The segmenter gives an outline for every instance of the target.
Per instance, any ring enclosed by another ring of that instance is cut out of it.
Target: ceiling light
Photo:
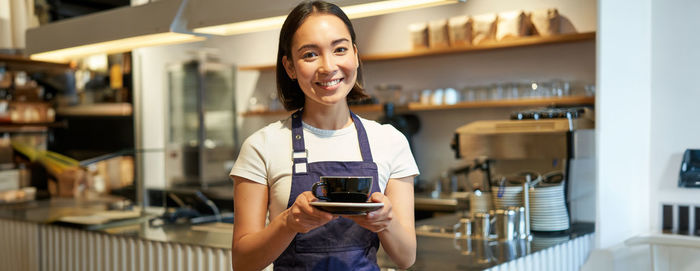
[[[194,10],[192,19],[189,23],[194,32],[218,35],[232,35],[280,28],[286,18],[286,14],[294,7],[289,4],[283,5],[271,3],[274,8],[260,9],[256,12],[231,17],[230,11],[239,10],[251,10],[242,3],[224,0],[204,1],[201,6],[206,3],[206,8],[202,8],[198,11]],[[349,18],[353,19],[415,9],[460,2],[464,2],[467,0],[385,0],[381,1],[339,0],[333,2],[340,6]],[[265,3],[258,3],[260,7],[265,7]],[[267,14],[261,14],[265,9]],[[228,15],[222,12],[229,11]],[[275,0],[278,4],[279,0]]]
[[[187,32],[181,16],[187,6],[187,0],[170,0],[168,1],[160,1],[138,6],[123,7],[48,24],[35,28],[28,29],[26,37],[27,41],[26,51],[30,54],[30,58],[37,60],[57,62],[63,62],[96,54],[105,53],[110,54],[130,51],[136,48],[152,46],[173,44],[197,41],[205,39],[202,35]]]

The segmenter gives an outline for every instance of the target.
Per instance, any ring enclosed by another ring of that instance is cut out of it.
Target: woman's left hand
[[[380,203],[378,202],[384,203],[383,208],[366,214],[367,215],[350,216],[346,216],[346,218],[350,219],[362,227],[376,233],[380,232],[386,229],[390,226],[392,219],[392,205],[390,200],[383,194],[379,192],[376,192],[371,195],[371,202]]]

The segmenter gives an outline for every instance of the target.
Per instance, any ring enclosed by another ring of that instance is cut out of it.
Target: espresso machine
[[[457,128],[452,144],[457,159],[462,159],[470,163],[456,172],[483,171],[484,180],[471,179],[475,194],[499,191],[498,195],[494,194],[493,198],[497,200],[514,180],[521,179],[530,183],[530,199],[525,198],[525,202],[532,202],[535,196],[543,195],[556,182],[561,182],[563,191],[562,201],[565,201],[565,223],[578,222],[594,222],[595,218],[594,206],[595,188],[595,140],[593,113],[589,108],[581,107],[569,108],[540,108],[512,113],[509,120],[498,120],[476,121]],[[555,231],[568,229],[568,225],[555,227],[548,225],[534,225],[545,231],[550,230]],[[528,214],[532,211],[544,213],[551,210],[547,204],[542,207],[528,206]],[[483,211],[493,210],[495,206],[482,204]],[[522,203],[522,195],[529,195],[521,192],[519,199]],[[472,209],[479,202],[471,202]],[[542,221],[549,220],[549,217],[543,217]],[[533,192],[542,192],[534,196]],[[519,192],[523,189],[521,184]]]

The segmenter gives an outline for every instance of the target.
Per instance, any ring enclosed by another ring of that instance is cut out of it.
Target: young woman
[[[349,111],[348,102],[367,97],[360,84],[362,76],[354,30],[349,19],[336,5],[321,1],[300,3],[288,16],[281,29],[276,69],[278,94],[286,109],[295,112],[288,118],[268,125],[246,139],[231,173],[234,183],[234,206],[235,220],[232,249],[234,270],[260,270],[273,263],[276,270],[379,270],[376,260],[376,254],[380,243],[393,262],[401,268],[409,268],[415,262],[416,242],[414,223],[413,178],[419,173],[405,137],[393,127],[358,117]],[[310,191],[312,184],[319,181],[319,176],[374,176],[370,201],[384,203],[383,208],[363,215],[353,216],[338,216],[315,208],[309,203],[318,200]]]

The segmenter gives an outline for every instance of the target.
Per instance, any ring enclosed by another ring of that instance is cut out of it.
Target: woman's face
[[[359,64],[356,47],[352,43],[351,35],[342,20],[333,15],[323,14],[313,14],[308,17],[297,30],[293,36],[290,54],[292,58],[283,57],[283,63],[289,77],[296,80],[306,97],[306,106],[315,103],[322,105],[331,105],[341,102],[345,102],[346,96],[355,84]]]

